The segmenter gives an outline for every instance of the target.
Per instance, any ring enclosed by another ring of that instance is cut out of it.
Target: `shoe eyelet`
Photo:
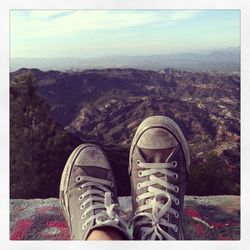
[[[174,190],[176,194],[177,193],[179,192],[179,187],[178,186],[174,186]]]
[[[105,218],[101,217],[99,217],[98,220],[100,222],[104,222],[105,220]]]
[[[176,199],[175,202],[176,205],[179,205],[180,203],[179,199]]]
[[[178,232],[178,226],[175,226],[174,229],[175,232]]]
[[[173,168],[176,168],[177,166],[177,161],[172,161],[171,163]]]
[[[139,202],[140,201],[138,195],[136,198],[136,202]]]
[[[138,171],[138,176],[141,177],[142,177],[142,171],[140,171],[142,170]]]
[[[177,211],[175,214],[175,218],[178,219],[179,217],[179,213]]]
[[[85,205],[83,204],[81,204],[80,208],[81,210],[84,209]]]
[[[81,196],[83,195],[79,196],[79,199],[78,197],[79,201],[83,200],[83,196]]]
[[[141,163],[141,162],[142,161],[138,160],[136,162],[139,167]]]
[[[81,180],[81,176],[77,176],[76,178],[76,182],[80,182]]]
[[[81,219],[85,219],[86,215],[84,213],[81,215]]]
[[[81,185],[77,187],[79,188],[78,189],[79,191],[83,189],[83,186]]]
[[[178,178],[178,174],[176,173],[174,173],[173,176],[176,181]]]
[[[141,184],[139,182],[137,185],[137,189],[141,189]]]
[[[86,229],[86,225],[84,223],[82,226],[82,230],[85,230]]]

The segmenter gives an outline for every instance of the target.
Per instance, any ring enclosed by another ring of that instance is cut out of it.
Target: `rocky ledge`
[[[205,196],[201,197],[195,196],[185,196],[185,202],[183,227],[184,229],[186,240],[240,240],[240,196]],[[51,198],[47,199],[34,199],[30,200],[20,199],[10,199],[10,240],[69,240],[70,238],[67,226],[59,206],[59,202],[57,198]],[[120,197],[119,200],[123,209],[128,212],[128,215],[131,215],[131,197]]]

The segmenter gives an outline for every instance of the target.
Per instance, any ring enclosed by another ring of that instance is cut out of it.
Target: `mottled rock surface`
[[[184,230],[187,240],[240,240],[240,196],[205,196],[201,197],[195,196],[185,196],[185,208],[184,213],[185,215],[183,223]],[[67,226],[59,206],[59,202],[57,198],[51,198],[47,199],[34,199],[30,200],[20,199],[10,199],[10,240],[69,240],[70,238]],[[119,200],[122,207],[131,216],[131,197],[120,197]]]

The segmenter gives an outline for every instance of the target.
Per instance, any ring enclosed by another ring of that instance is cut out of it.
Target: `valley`
[[[128,162],[128,152],[131,141],[138,126],[142,120],[151,115],[165,115],[177,122],[187,139],[191,154],[191,173],[189,179],[188,194],[197,195],[226,194],[239,194],[240,190],[240,77],[238,73],[216,73],[194,72],[167,68],[156,71],[127,68],[121,69],[117,68],[85,70],[77,72],[43,71],[36,69],[23,69],[11,73],[12,88],[15,89],[15,83],[20,82],[20,76],[30,74],[32,78],[32,87],[36,96],[47,105],[44,109],[58,125],[56,125],[80,142],[92,142],[104,147],[113,164],[116,169],[115,173],[121,180],[121,174],[126,173]],[[120,185],[120,193],[126,196],[129,192],[129,183],[124,186]],[[23,106],[29,105],[28,98]],[[37,109],[33,114],[39,115]]]

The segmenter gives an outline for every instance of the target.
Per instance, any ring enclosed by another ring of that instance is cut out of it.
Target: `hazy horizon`
[[[108,55],[98,56],[90,56],[86,57],[82,56],[68,56],[62,57],[64,56],[52,57],[9,57],[12,59],[68,59],[90,59],[97,58],[116,57],[141,57],[160,56],[169,56],[183,54],[201,54],[201,55],[213,53],[215,52],[230,51],[240,50],[240,47],[225,47],[223,48],[217,48],[209,50],[198,50],[186,51],[182,51],[174,53],[156,54],[147,54],[139,55],[135,54],[133,55],[123,54],[111,55],[113,54]]]
[[[162,55],[129,56],[125,55],[108,56],[84,58],[80,57],[37,58],[28,58],[22,57],[18,58],[10,58],[10,71],[14,71],[23,68],[37,68],[43,70],[76,70],[110,68],[131,68],[142,69],[159,70],[165,68],[186,69],[198,71],[216,71],[239,72],[240,68],[240,48],[236,47],[237,48],[227,48],[219,50],[215,50],[204,53],[185,53]]]
[[[86,59],[90,58],[122,56],[140,56],[167,55],[185,53],[207,53],[211,51],[229,48],[240,48],[240,14],[239,10],[73,10],[12,10],[10,13],[10,58],[79,58]]]

